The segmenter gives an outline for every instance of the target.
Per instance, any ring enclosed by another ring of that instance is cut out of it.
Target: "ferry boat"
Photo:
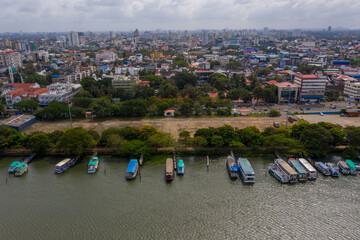
[[[314,165],[317,170],[321,173],[326,176],[330,176],[331,174],[329,167],[322,162],[318,162],[320,161],[316,162],[315,161]]]
[[[348,164],[344,161],[339,161],[337,165],[339,169],[342,174],[346,175],[350,174],[350,170]]]
[[[282,159],[276,159],[275,164],[283,171],[287,174],[289,179],[289,183],[294,183],[298,182],[298,173],[286,162]]]
[[[352,160],[347,159],[346,162],[349,167],[350,173],[352,175],[357,175],[357,172],[355,164],[352,162]]]
[[[298,160],[300,163],[304,168],[307,172],[307,176],[309,180],[316,180],[317,178],[317,172],[315,168],[305,159],[303,158],[299,158]]]
[[[56,163],[55,172],[57,174],[61,173],[65,171],[70,167],[74,164],[73,163],[74,159],[72,158],[67,158],[61,161],[57,164]]]
[[[299,162],[294,158],[290,158],[288,161],[289,165],[293,167],[294,169],[298,174],[298,180],[301,181],[307,181],[307,172]]]
[[[96,173],[97,170],[99,165],[99,160],[97,156],[93,156],[93,158],[92,156],[88,164],[88,173],[91,174]]]
[[[125,178],[128,180],[134,179],[136,177],[138,170],[138,165],[139,167],[138,160],[136,159],[131,159],[129,162]]]
[[[339,168],[333,163],[326,163],[326,165],[329,169],[330,170],[331,176],[335,177],[339,177],[340,173],[339,175]]]
[[[239,167],[236,165],[235,158],[229,155],[227,158],[227,162],[226,163],[229,174],[232,179],[237,179],[238,177]]]
[[[242,179],[244,183],[255,183],[255,173],[248,159],[244,158],[238,158],[238,166],[240,166],[239,170],[240,176]]]
[[[17,176],[21,176],[28,171],[28,164],[24,163],[20,163],[15,169],[14,171],[14,175]]]
[[[277,159],[275,159],[274,164],[270,166],[269,166],[268,170],[271,175],[281,183],[289,183],[289,178],[288,174],[283,171],[279,166],[277,161],[279,160]]]
[[[174,171],[173,160],[172,158],[168,158],[166,161],[165,178],[168,181],[172,181],[174,176]]]
[[[20,162],[19,161],[16,161],[12,162],[9,166],[8,173],[14,173],[15,168],[19,165],[20,165]]]
[[[185,165],[182,159],[179,159],[177,166],[177,174],[179,175],[183,175],[185,170]]]

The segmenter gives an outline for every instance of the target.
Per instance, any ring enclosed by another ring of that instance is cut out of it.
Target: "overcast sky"
[[[266,26],[270,28],[281,29],[304,28],[326,28],[330,25],[334,28],[338,27],[359,28],[360,20],[360,0],[125,0],[0,0],[0,32],[17,32],[21,30],[25,32],[50,31],[109,31],[132,30],[136,28],[140,30],[171,29],[191,30],[198,29],[220,29],[227,28],[231,29],[252,28],[261,29]]]

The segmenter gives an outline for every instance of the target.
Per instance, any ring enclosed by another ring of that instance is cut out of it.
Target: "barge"
[[[138,165],[139,167],[138,160],[136,159],[131,159],[129,162],[127,170],[125,177],[128,181],[129,180],[135,179],[138,171]]]
[[[350,170],[348,164],[344,161],[339,161],[337,165],[339,169],[342,174],[346,175],[350,174]]]
[[[299,158],[298,160],[299,162],[304,168],[307,172],[308,181],[309,180],[316,180],[317,178],[317,172],[315,168],[305,159],[303,158]]]
[[[350,174],[353,175],[357,175],[357,172],[356,167],[352,160],[348,159],[347,158],[346,162],[349,168]]]
[[[289,175],[280,168],[278,163],[278,159],[275,159],[274,164],[270,166],[269,166],[268,170],[271,175],[281,183],[289,183]]]
[[[168,181],[172,181],[174,176],[174,172],[173,159],[171,158],[167,158],[166,162],[165,175],[165,179]]]
[[[14,172],[14,176],[21,176],[27,172],[28,170],[28,164],[23,162],[24,163],[20,163],[15,169]]]
[[[14,171],[19,164],[20,166],[20,162],[19,161],[16,161],[12,162],[9,166],[8,173],[14,173]]]
[[[303,167],[296,159],[292,158],[291,157],[288,161],[289,165],[298,173],[298,180],[301,181],[307,181],[308,178],[307,177],[308,173],[307,172]]]
[[[65,171],[74,164],[74,158],[67,158],[61,161],[57,164],[56,163],[55,170],[54,172],[57,174],[59,174]]]
[[[286,162],[282,159],[278,158],[277,160],[276,158],[275,165],[276,165],[283,171],[287,174],[289,179],[289,183],[294,183],[298,182],[298,173]]]
[[[238,166],[240,166],[239,172],[242,179],[244,183],[255,183],[255,173],[248,159],[244,158],[238,158]]]
[[[229,174],[230,178],[235,179],[239,178],[238,177],[239,168],[236,164],[235,158],[234,157],[229,155],[227,158],[226,164]]]

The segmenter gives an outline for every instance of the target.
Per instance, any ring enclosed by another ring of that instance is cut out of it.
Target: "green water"
[[[59,175],[53,173],[55,164],[62,158],[38,158],[29,165],[29,171],[26,175],[16,178],[7,174],[8,165],[15,160],[22,160],[22,158],[1,158],[0,163],[0,239],[189,239],[360,239],[360,177],[342,175],[337,178],[319,176],[318,181],[288,185],[280,185],[267,171],[267,167],[272,163],[272,159],[249,158],[256,174],[256,183],[252,185],[245,185],[240,181],[230,180],[225,167],[226,156],[212,159],[208,170],[205,157],[184,157],[185,169],[185,176],[176,176],[173,182],[167,184],[164,180],[164,164],[148,164],[141,168],[141,178],[128,182],[124,179],[128,159],[100,158],[100,166],[97,174],[87,174],[88,159],[84,159],[64,173]]]

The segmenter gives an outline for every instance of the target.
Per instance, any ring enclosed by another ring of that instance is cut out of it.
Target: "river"
[[[1,158],[0,163],[0,239],[160,239],[360,239],[360,177],[342,175],[338,178],[320,176],[316,181],[291,185],[283,185],[278,182],[267,172],[267,168],[273,161],[269,158],[249,158],[256,173],[256,184],[247,186],[239,180],[231,181],[225,169],[225,157],[211,158],[209,170],[207,169],[205,157],[184,157],[186,167],[184,176],[176,176],[173,182],[167,184],[164,180],[164,164],[146,164],[141,169],[141,178],[137,177],[134,181],[126,181],[124,177],[127,165],[127,159],[105,158],[100,157],[100,166],[97,174],[91,175],[86,172],[88,160],[84,159],[61,175],[54,175],[54,166],[62,158],[52,157],[36,158],[29,166],[29,170],[26,175],[16,178],[7,174],[8,165],[15,160],[22,160],[22,158]]]

